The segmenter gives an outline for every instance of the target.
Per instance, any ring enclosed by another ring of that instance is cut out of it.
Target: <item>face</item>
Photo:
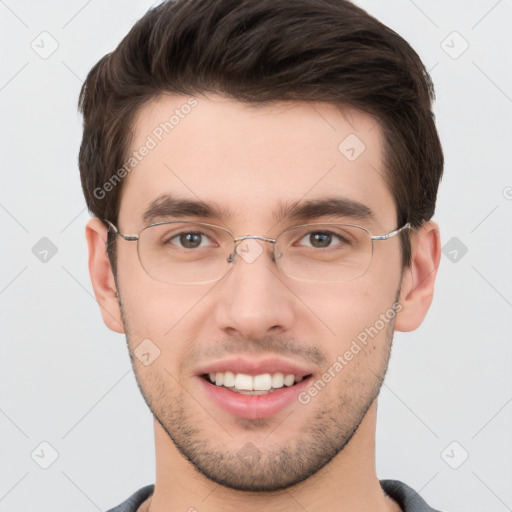
[[[164,283],[149,277],[140,264],[136,243],[117,238],[119,303],[136,379],[146,402],[169,439],[200,473],[219,484],[239,490],[268,491],[285,488],[312,476],[336,456],[340,456],[376,398],[387,367],[401,277],[401,251],[398,237],[374,244],[373,259],[367,272],[357,279],[341,283],[320,283],[295,280],[281,273],[272,257],[272,243],[260,241],[261,253],[250,263],[239,257],[224,278],[212,283],[189,285]],[[287,216],[276,218],[289,204],[336,198],[359,202],[373,212],[373,218],[332,212],[316,218],[312,212],[298,224],[324,222],[346,222],[363,226],[376,236],[396,229],[396,207],[384,181],[382,134],[375,118],[353,109],[318,103],[291,102],[256,108],[216,96],[196,96],[193,108],[187,96],[165,96],[144,106],[137,119],[130,152],[148,144],[148,135],[156,143],[125,178],[121,197],[118,227],[125,234],[138,234],[148,223],[143,214],[165,195],[214,204],[220,217],[187,215],[178,218],[220,225],[230,230],[235,237],[251,234],[272,237],[298,223]],[[292,373],[303,380],[266,395],[247,396],[207,382],[204,374],[228,371],[250,375]],[[151,364],[144,364],[134,355],[141,346],[150,354]],[[153,221],[175,220],[171,209]],[[161,126],[178,109],[172,128]]]

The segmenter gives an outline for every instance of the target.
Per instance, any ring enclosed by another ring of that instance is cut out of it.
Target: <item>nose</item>
[[[297,301],[293,293],[288,287],[273,258],[273,244],[262,240],[248,239],[239,243],[236,250],[236,255],[232,268],[224,277],[219,285],[219,297],[216,303],[216,316],[217,326],[228,334],[242,336],[249,339],[286,331],[292,328],[295,318],[295,309]]]

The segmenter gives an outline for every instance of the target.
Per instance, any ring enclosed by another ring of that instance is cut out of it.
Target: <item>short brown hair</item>
[[[163,93],[194,94],[208,92],[220,94],[239,101],[259,104],[283,100],[319,101],[352,106],[377,116],[384,134],[386,179],[397,208],[397,228],[409,221],[414,228],[433,217],[439,182],[443,171],[443,154],[432,111],[434,89],[429,75],[417,54],[404,39],[360,8],[345,0],[168,0],[147,12],[133,27],[113,52],[106,55],[91,69],[81,90],[78,106],[84,117],[83,136],[79,157],[81,180],[87,206],[93,215],[117,223],[122,182],[100,198],[95,191],[102,187],[124,163],[133,135],[133,122],[136,114],[148,101]],[[409,234],[406,229],[401,235],[403,268],[409,267],[411,259]],[[114,236],[108,253],[116,274]]]

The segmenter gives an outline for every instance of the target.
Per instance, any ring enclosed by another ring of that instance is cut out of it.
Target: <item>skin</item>
[[[301,283],[279,273],[271,257],[271,245],[262,241],[263,253],[250,265],[239,259],[229,273],[217,283],[189,286],[164,284],[149,277],[140,265],[135,243],[117,239],[118,270],[117,285],[104,249],[107,233],[105,225],[94,217],[86,225],[91,281],[106,325],[115,332],[125,333],[138,385],[155,418],[156,477],[155,492],[139,509],[154,512],[195,510],[215,512],[275,510],[282,511],[400,511],[399,505],[381,490],[375,469],[375,440],[378,394],[389,360],[393,330],[412,331],[421,324],[431,304],[440,256],[439,227],[430,220],[412,235],[412,265],[402,276],[399,237],[375,243],[372,264],[364,276],[342,284]],[[395,204],[384,180],[382,132],[374,117],[354,109],[319,103],[287,102],[255,108],[220,96],[199,96],[197,106],[139,163],[123,182],[118,227],[123,233],[136,234],[143,228],[142,211],[163,192],[172,192],[188,198],[212,201],[235,212],[223,222],[235,236],[254,234],[273,237],[291,223],[284,221],[277,226],[271,215],[280,202],[339,195],[365,203],[376,213],[376,222],[358,222],[377,235],[397,229]],[[321,376],[350,346],[353,339],[391,307],[397,298],[403,309],[307,405],[296,403],[268,419],[252,420],[233,417],[209,401],[200,388],[196,372],[200,365],[234,354],[283,357],[313,369],[314,376]],[[185,96],[163,96],[145,105],[137,117],[130,151],[139,148],[155,127],[189,99]],[[337,149],[341,141],[354,132],[366,145],[366,150],[352,163]],[[147,337],[160,349],[160,356],[145,367],[132,352]],[[258,455],[252,461],[240,456],[248,442],[256,447]],[[220,225],[219,220],[196,219]]]

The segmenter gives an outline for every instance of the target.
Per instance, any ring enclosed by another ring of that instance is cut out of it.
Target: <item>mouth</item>
[[[196,370],[196,375],[201,391],[206,397],[207,403],[219,408],[229,415],[238,418],[254,419],[265,418],[275,415],[287,408],[304,406],[297,398],[312,382],[314,373],[312,367],[305,366],[299,362],[286,358],[267,355],[266,357],[252,358],[237,356],[222,360],[214,361]]]
[[[214,372],[200,375],[201,378],[213,385],[224,388],[231,392],[240,394],[254,396],[267,395],[284,388],[290,388],[310,378],[312,374],[303,375],[290,373],[291,374],[285,374],[281,372],[269,373],[264,373],[256,375],[252,375],[244,373],[236,373],[229,371],[224,372]]]
[[[219,408],[232,417],[253,420],[272,417],[290,407],[305,407],[298,399],[299,395],[304,392],[314,379],[312,374],[301,375],[280,373],[251,375],[231,372],[216,372],[211,374],[199,374],[198,379],[201,390],[205,395],[208,403]]]

